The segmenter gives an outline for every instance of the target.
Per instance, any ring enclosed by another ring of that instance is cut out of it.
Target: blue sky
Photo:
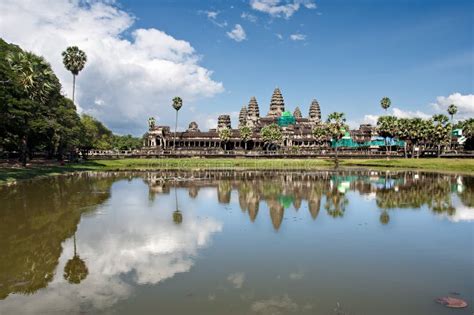
[[[191,62],[208,71],[207,81],[187,94],[186,89],[193,84],[192,76],[184,84],[165,91],[157,86],[156,94],[179,93],[182,87],[184,103],[180,128],[185,128],[190,120],[197,120],[203,130],[212,127],[219,113],[233,113],[233,125],[238,125],[234,115],[255,95],[260,105],[261,114],[266,114],[273,89],[277,86],[281,88],[288,111],[299,105],[305,116],[312,98],[318,99],[324,116],[333,111],[344,111],[353,126],[364,121],[371,122],[382,113],[378,102],[385,95],[392,99],[393,114],[400,116],[426,116],[444,110],[452,101],[460,105],[460,118],[474,116],[473,85],[474,54],[473,41],[474,2],[459,0],[442,1],[432,0],[419,1],[411,0],[322,0],[318,1],[300,0],[182,1],[121,0],[113,4],[106,2],[102,5],[121,11],[110,19],[119,19],[126,14],[131,21],[112,36],[137,45],[135,31],[155,29],[167,34],[177,41],[185,41],[193,48],[188,60],[179,60],[183,65]],[[140,114],[121,110],[124,114],[113,119],[113,99],[108,107],[91,103],[107,104],[107,98],[88,86],[83,86],[79,102],[82,109],[98,116],[119,132],[142,133],[147,125],[138,123],[146,115],[158,115],[160,124],[172,125],[173,113],[165,98],[157,97],[158,105],[142,104]],[[233,39],[228,35],[237,25],[240,30]],[[32,50],[47,51],[42,45],[32,44]],[[82,6],[84,14],[93,13],[92,9]],[[199,94],[195,89],[202,89],[209,92]],[[133,96],[147,95],[146,91]],[[182,49],[172,46],[171,51]],[[85,77],[92,76],[89,69]],[[153,45],[162,45],[155,40]],[[67,77],[63,85],[68,85]]]
[[[266,113],[273,88],[278,85],[282,90],[288,108],[292,109],[299,104],[306,112],[312,98],[319,99],[324,114],[334,111],[344,111],[350,119],[355,120],[366,114],[380,114],[379,99],[385,95],[391,98],[394,106],[404,110],[418,110],[430,112],[429,104],[435,102],[437,96],[455,93],[468,94],[473,93],[473,23],[474,1],[403,0],[395,1],[369,0],[322,0],[316,2],[317,8],[312,10],[301,8],[288,19],[275,17],[252,9],[247,1],[188,1],[177,4],[173,1],[123,1],[123,6],[138,16],[137,27],[156,27],[177,38],[186,38],[203,57],[202,65],[214,71],[213,78],[224,83],[225,92],[204,103],[206,108],[224,108],[229,111],[236,111],[254,94],[260,102],[261,110]],[[225,35],[236,24],[241,24],[247,34],[247,39],[237,43]],[[294,41],[288,38],[292,34],[306,35],[306,40]],[[240,17],[244,12],[257,17],[255,23]],[[219,12],[215,20],[208,19],[204,11]],[[227,27],[215,25],[227,22]],[[276,34],[282,34],[283,40],[279,39]]]

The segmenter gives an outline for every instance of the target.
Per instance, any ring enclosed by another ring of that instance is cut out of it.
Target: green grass
[[[126,159],[89,161],[77,164],[69,164],[62,166],[32,166],[25,168],[12,168],[6,167],[0,168],[0,184],[39,177],[83,171],[124,171],[128,170],[193,169],[199,168],[204,169],[277,169],[281,170],[292,169],[310,170],[331,168],[335,165],[331,159],[232,159],[228,158],[216,159],[182,158],[184,159]],[[413,169],[448,172],[457,172],[467,174],[474,174],[474,159],[438,159],[431,159],[346,159],[340,161],[340,167],[347,167],[397,169]]]

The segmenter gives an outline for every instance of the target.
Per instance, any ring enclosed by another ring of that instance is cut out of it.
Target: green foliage
[[[390,138],[394,137],[397,133],[398,127],[398,119],[394,116],[380,116],[377,122],[377,130],[380,136],[384,137],[385,138],[390,137]]]
[[[229,140],[231,136],[231,130],[228,128],[222,128],[219,132],[219,138],[224,142],[230,141]]]
[[[318,143],[324,143],[328,138],[328,131],[327,124],[323,123],[319,123],[313,128],[312,133],[313,136]]]
[[[386,110],[391,106],[391,102],[390,98],[386,97],[383,97],[380,102],[381,106],[384,110]]]
[[[179,97],[174,97],[172,101],[172,104],[173,108],[177,111],[179,111],[183,104],[183,102],[181,98]]]
[[[345,114],[340,112],[332,112],[328,117],[326,126],[327,128],[327,132],[330,137],[335,140],[339,140],[344,136],[346,131],[350,129],[349,128],[345,123],[346,119],[345,118]]]
[[[452,117],[451,118],[457,113],[457,106],[453,104],[449,105],[449,106],[447,110],[448,114]]]
[[[281,141],[283,137],[280,127],[276,124],[273,123],[262,128],[260,132],[261,134],[262,139],[267,143],[273,143],[275,144],[281,142]]]
[[[70,46],[72,47],[67,47],[67,49],[62,53],[63,59],[63,63],[66,69],[71,72],[74,76],[79,74],[79,73],[84,67],[87,60],[87,57],[85,53],[76,46]]]
[[[239,129],[240,133],[240,138],[244,141],[248,141],[250,138],[252,134],[252,132],[251,128],[247,126],[244,126]]]

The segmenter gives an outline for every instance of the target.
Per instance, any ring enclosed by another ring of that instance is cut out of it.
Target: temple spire
[[[309,117],[310,121],[315,122],[320,122],[321,120],[321,113],[320,106],[317,100],[315,99],[314,98],[310,106],[309,113]]]
[[[296,118],[302,118],[302,114],[300,108],[297,106],[294,111],[293,116]]]
[[[255,97],[251,97],[250,101],[249,102],[247,113],[247,125],[250,127],[255,127],[258,123],[260,115],[259,108],[259,106]]]
[[[284,100],[280,90],[277,86],[274,91],[271,99],[270,106],[270,110],[267,116],[272,117],[279,117],[285,110]]]
[[[247,125],[247,120],[248,116],[247,107],[244,105],[241,109],[239,115],[239,128]]]

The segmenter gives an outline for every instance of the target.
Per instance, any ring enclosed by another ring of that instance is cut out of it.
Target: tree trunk
[[[21,141],[21,145],[20,152],[21,150],[20,160],[23,166],[25,167],[27,163],[27,136],[25,136],[27,135],[23,136]]]
[[[175,125],[175,130],[173,142],[173,150],[176,150],[176,142],[177,130],[178,116],[178,112],[176,109]]]
[[[338,168],[339,163],[338,158],[338,148],[336,144],[335,151],[335,168]]]
[[[442,145],[438,144],[438,148],[437,152],[438,150],[437,154],[438,152],[437,157],[440,158],[441,150],[441,146]]]
[[[75,99],[75,83],[76,75],[73,74],[73,88],[72,99],[74,105]]]

